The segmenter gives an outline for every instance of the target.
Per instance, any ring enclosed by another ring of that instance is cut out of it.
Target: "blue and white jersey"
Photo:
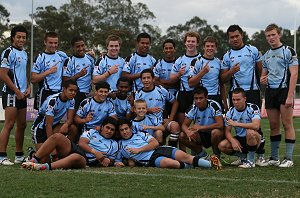
[[[147,91],[143,91],[145,90],[141,89],[135,93],[135,100],[140,99],[141,99],[145,100],[147,104],[147,108],[159,107],[161,110],[158,112],[152,114],[159,119],[162,124],[163,120],[163,112],[165,108],[165,105],[167,101],[171,103],[174,101],[175,97],[175,96],[166,90],[166,89],[159,85],[160,86],[154,86],[153,90]]]
[[[125,63],[123,70],[123,71],[128,73],[131,74],[139,74],[145,69],[152,68],[155,64],[156,61],[155,58],[148,54],[146,55],[141,55],[136,52],[126,58]],[[134,83],[133,88],[134,91],[141,89],[143,86],[143,85],[140,78],[138,78],[132,83]]]
[[[202,55],[198,54],[194,56],[192,56],[184,55],[180,57],[176,60],[171,72],[171,74],[176,74],[179,72],[180,68],[185,67],[185,71],[184,75],[181,76],[180,83],[180,91],[190,91],[194,90],[194,88],[189,86],[188,83],[188,81],[190,77],[191,71],[193,71],[193,66],[191,66],[191,64],[192,60],[201,56]]]
[[[23,93],[26,91],[27,87],[27,83],[26,68],[28,59],[27,54],[24,50],[18,49],[12,46],[10,46],[2,52],[1,57],[1,67],[9,69],[8,75],[10,79],[21,92]],[[11,89],[4,84],[3,89],[2,91],[11,94],[15,94]]]
[[[171,62],[164,60],[166,59],[162,59],[158,60],[154,67],[153,71],[156,78],[157,76],[159,79],[170,80],[170,77],[172,69],[175,63],[175,61],[169,61]],[[172,94],[175,95],[175,94],[178,90],[179,89],[176,86],[171,88],[166,89]]]
[[[107,139],[101,135],[99,131],[93,129],[89,129],[91,130],[84,131],[80,138],[85,138],[89,140],[88,146],[89,146],[94,149],[98,152],[103,152],[105,157],[112,159],[116,159],[118,152],[118,144],[115,140],[111,139]],[[95,156],[95,155],[85,152],[86,156],[89,162],[92,162],[97,160]]]
[[[125,100],[120,99],[117,97],[114,99],[111,98],[110,100],[113,102],[116,113],[119,119],[120,118],[126,118],[126,114],[129,114],[131,109],[131,106],[128,100],[127,101],[127,97]]]
[[[236,110],[236,108],[232,107],[229,110],[226,114],[226,118],[228,119],[232,119],[234,121],[241,123],[250,123],[255,119],[259,119],[260,121],[260,111],[258,106],[254,104],[250,103],[247,103],[245,109],[241,111]],[[247,136],[246,135],[246,130],[245,128],[237,127],[233,127],[235,128],[236,136],[243,137]],[[227,122],[225,120],[225,126],[228,126]]]
[[[50,95],[43,103],[40,108],[38,114],[38,115],[33,123],[33,127],[39,126],[38,127],[44,130],[45,126],[46,116],[52,116],[53,118],[53,126],[59,123],[67,112],[69,110],[74,110],[75,100],[73,99],[65,101],[61,100],[60,96],[61,92],[56,94]]]
[[[201,79],[199,83],[199,85],[203,86],[204,87],[208,90],[208,95],[219,95],[220,93],[220,87],[219,82],[220,84],[219,78],[221,70],[221,62],[218,58],[214,57],[213,59],[209,59],[202,56],[198,58],[193,60],[191,63],[193,69],[191,73],[191,76],[195,76],[196,75],[202,70],[204,66],[208,63],[209,68],[210,68],[208,73],[205,74]]]
[[[124,59],[118,56],[117,58],[113,58],[108,56],[109,55],[105,55],[105,56],[101,58],[96,62],[95,67],[93,74],[93,76],[103,75],[105,72],[109,71],[110,68],[115,65],[119,65],[118,70],[118,72],[110,75],[106,80],[110,85],[111,91],[117,91],[117,86],[116,88],[117,81],[120,77],[124,67],[125,61]]]
[[[195,124],[198,124],[202,126],[207,126],[216,123],[215,117],[220,116],[222,116],[222,110],[220,106],[216,101],[208,99],[207,107],[204,109],[202,109],[198,108],[194,103],[192,106],[185,114],[186,117],[191,120],[194,121]]]
[[[60,51],[56,51],[55,53],[49,53],[43,52],[38,55],[32,67],[32,72],[39,74],[43,73],[48,70],[57,63],[57,71],[54,73],[48,75],[44,78],[43,83],[43,87],[45,90],[60,91],[62,86],[61,87],[62,83],[63,67],[65,61],[68,57],[64,52]]]
[[[288,46],[281,45],[279,48],[273,49],[268,50],[263,56],[263,70],[267,70],[268,74],[268,87],[273,88],[286,88],[289,82],[288,83],[288,77],[287,79],[289,67],[293,66],[297,66],[298,68],[298,62],[297,55],[294,49]]]
[[[127,148],[139,148],[144,146],[147,145],[150,139],[154,137],[147,133],[139,132],[132,135],[131,138],[124,140],[126,139],[123,139],[119,140],[119,151],[117,159],[119,159],[116,161],[120,161],[123,158],[131,159],[136,161],[144,165],[147,165],[149,160],[151,157],[154,151],[154,150],[147,151],[136,154],[133,154],[128,151]]]
[[[141,120],[137,120],[136,118],[132,120],[132,132],[135,133],[139,132],[150,133],[148,134],[153,135],[154,131],[153,129],[149,129],[143,130],[143,127],[140,125],[153,126],[157,126],[161,125],[161,121],[156,117],[151,115],[147,115]]]
[[[85,68],[87,69],[87,73],[83,76],[79,78],[76,80],[78,87],[78,91],[81,92],[86,93],[90,93],[91,87],[92,78],[92,74],[94,67],[94,59],[89,55],[85,54],[83,57],[79,57],[74,55],[70,57],[66,60],[64,64],[63,75],[65,77],[72,77],[81,72],[82,69]]]
[[[85,129],[93,129],[97,126],[100,126],[105,119],[110,116],[116,115],[113,102],[111,100],[107,99],[105,101],[101,102],[97,102],[93,97],[89,97],[89,98],[84,99],[80,104],[76,114],[81,118],[85,118],[91,111],[93,114],[93,119],[85,124]]]
[[[231,49],[223,56],[222,69],[222,70],[231,69],[235,64],[239,63],[240,65],[240,71],[236,72],[233,76],[232,82],[232,86],[231,90],[233,90],[238,87],[242,87],[245,91],[252,90],[258,90],[259,88],[256,75],[256,63],[260,61],[261,61],[261,56],[257,48],[253,46],[249,45],[244,45],[242,48],[238,49]]]

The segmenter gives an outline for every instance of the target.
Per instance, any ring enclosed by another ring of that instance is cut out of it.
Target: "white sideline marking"
[[[280,184],[300,184],[300,181],[294,180],[288,181],[290,180],[272,180],[252,179],[254,180],[247,178],[248,179],[243,179],[235,178],[237,179],[232,178],[216,177],[208,177],[198,176],[200,177],[194,176],[172,175],[166,174],[150,174],[146,173],[128,172],[121,172],[101,171],[81,170],[72,170],[70,171],[79,172],[83,172],[100,174],[117,175],[132,175],[136,176],[155,177],[169,177],[181,179],[190,179],[208,180],[223,181],[238,182],[242,181],[246,182],[250,182],[257,183],[257,182],[262,183],[270,183],[275,184],[273,183]]]

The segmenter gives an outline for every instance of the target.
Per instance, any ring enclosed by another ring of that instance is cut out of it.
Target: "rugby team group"
[[[94,51],[86,51],[84,38],[75,35],[70,42],[73,53],[70,57],[58,50],[59,38],[56,32],[46,32],[44,39],[45,50],[37,55],[31,68],[30,81],[26,73],[28,58],[24,48],[28,34],[27,30],[22,26],[14,26],[11,31],[11,45],[2,52],[1,57],[0,78],[4,85],[2,92],[2,102],[5,114],[4,124],[0,136],[0,165],[20,164],[24,169],[35,170],[75,169],[88,167],[129,166],[139,166],[182,169],[197,167],[221,169],[222,164],[226,162],[224,155],[233,155],[238,157],[231,164],[243,168],[253,168],[257,166],[275,166],[285,168],[293,166],[293,155],[295,140],[295,130],[293,124],[294,93],[298,76],[298,60],[295,50],[281,42],[281,29],[275,24],[269,24],[265,30],[265,36],[270,48],[263,56],[257,48],[243,42],[243,31],[239,25],[230,25],[227,30],[228,40],[230,47],[221,60],[215,57],[218,45],[217,39],[211,36],[205,37],[201,45],[198,32],[186,32],[183,40],[186,52],[179,58],[175,57],[176,43],[171,39],[166,39],[162,44],[162,58],[157,60],[149,54],[151,43],[151,35],[142,32],[136,37],[136,51],[125,59],[119,56],[122,40],[118,35],[109,35],[106,40],[107,52],[97,60]],[[38,114],[31,127],[33,147],[28,147],[28,157],[24,155],[23,147],[26,118],[27,99],[31,92],[30,82],[38,85],[38,89],[34,99],[34,108],[38,110]],[[265,106],[270,126],[270,157],[265,157],[265,138],[260,126],[261,91],[259,86],[265,86]],[[16,122],[14,163],[8,158],[7,149],[10,134]],[[280,123],[283,125],[285,142],[284,158],[280,160],[279,149],[281,140]],[[227,92],[225,84],[230,82],[230,88]],[[210,146],[212,150],[210,156],[206,151]],[[201,47],[203,54],[197,50]]]

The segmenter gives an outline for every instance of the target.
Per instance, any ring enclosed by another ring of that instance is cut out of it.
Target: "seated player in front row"
[[[170,168],[179,169],[195,167],[203,167],[208,168],[213,167],[217,169],[221,169],[221,165],[219,159],[215,156],[211,156],[210,161],[204,159],[199,157],[190,155],[174,147],[166,146],[160,146],[157,140],[152,136],[148,133],[138,132],[134,134],[132,130],[130,121],[123,119],[119,119],[119,130],[121,138],[119,141],[119,151],[118,156],[116,160],[115,166],[124,166],[122,159],[124,158],[145,166],[164,168]]]
[[[22,164],[22,167],[29,170],[35,170],[40,171],[44,170],[67,169],[77,169],[84,168],[87,166],[103,166],[105,167],[113,165],[118,149],[118,145],[116,141],[112,139],[118,126],[117,122],[118,121],[111,117],[107,117],[103,122],[100,131],[92,129],[83,133],[79,141],[79,146],[72,142],[62,134],[58,133],[51,136],[34,155],[31,160]],[[54,162],[50,163],[41,163],[41,159],[45,158],[45,157],[50,155],[53,150],[56,150],[60,157],[60,159]]]

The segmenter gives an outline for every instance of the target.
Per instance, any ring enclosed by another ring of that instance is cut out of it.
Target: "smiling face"
[[[119,126],[119,130],[120,134],[123,139],[128,139],[132,136],[132,132],[131,127],[127,124],[123,124]]]
[[[118,56],[120,49],[120,45],[119,41],[109,41],[107,47],[107,55],[110,57],[114,58],[118,57]]]
[[[110,123],[107,124],[103,125],[105,126],[101,126],[101,130],[100,134],[104,137],[108,139],[112,138],[114,136],[115,132],[116,129],[114,125]]]
[[[128,94],[131,90],[130,83],[126,81],[120,81],[118,85],[117,86],[118,92],[117,90],[118,96],[121,99],[126,99],[128,95]]]
[[[140,119],[144,118],[147,112],[147,105],[145,101],[143,102],[135,102],[134,107],[134,111],[136,114],[138,119]]]
[[[237,30],[233,32],[228,32],[228,35],[229,43],[233,49],[238,49],[242,47],[243,47],[244,43],[243,42],[243,35]]]
[[[83,57],[85,54],[85,45],[84,41],[78,41],[74,43],[73,48],[74,55],[81,57]]]
[[[151,77],[153,76],[149,73],[142,73],[141,80],[144,87],[142,88],[145,90],[152,90],[154,87],[154,77]]]
[[[198,48],[199,44],[196,37],[193,37],[187,36],[185,43],[186,50],[186,54],[191,56],[196,55],[198,51],[197,50],[197,46]]]
[[[108,96],[109,92],[110,91],[106,88],[99,88],[99,89],[95,91],[95,95],[94,97],[97,102],[101,102],[105,101]]]
[[[66,98],[70,100],[74,98],[77,93],[78,87],[76,85],[70,84],[69,87],[65,88],[64,86],[63,91],[63,92],[66,97]]]
[[[45,41],[44,40],[45,47],[45,49],[46,47],[45,52],[50,53],[54,53],[58,48],[58,37],[47,37]]]
[[[16,32],[16,35],[13,37],[12,38],[13,42],[12,40],[12,45],[17,48],[20,49],[22,49],[24,47],[26,40],[27,35],[26,34],[25,32]]]
[[[174,45],[171,43],[165,43],[163,48],[163,52],[165,57],[167,60],[171,60],[175,58],[175,55],[176,51]]]
[[[137,42],[137,52],[142,55],[144,55],[148,54],[150,47],[150,45],[151,43],[149,38],[142,38],[138,41],[140,42]]]
[[[213,58],[215,55],[217,51],[217,48],[216,43],[210,42],[205,42],[205,43],[203,47],[204,53],[204,57],[209,58]]]

